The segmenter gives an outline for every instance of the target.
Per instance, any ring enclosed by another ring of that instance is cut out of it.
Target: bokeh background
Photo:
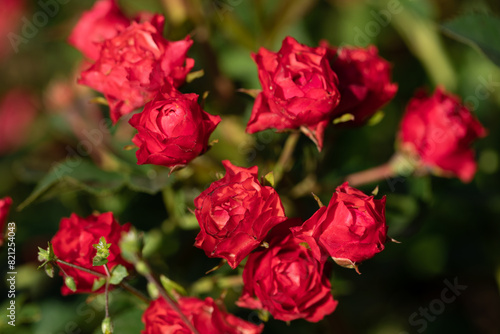
[[[89,101],[99,94],[75,83],[84,58],[65,41],[82,12],[92,7],[92,0],[70,0],[55,2],[57,7],[45,22],[39,13],[46,10],[36,1],[2,0],[0,19],[0,94],[4,108],[10,100],[11,117],[0,117],[0,197],[10,195],[14,201],[9,220],[16,222],[17,304],[16,328],[7,325],[4,314],[0,323],[1,333],[99,333],[104,313],[102,297],[82,295],[64,297],[60,296],[61,277],[51,279],[37,269],[37,246],[44,247],[58,229],[60,219],[74,212],[84,217],[95,211],[113,211],[121,223],[130,222],[146,233],[146,255],[155,270],[182,284],[192,295],[217,297],[224,291],[228,310],[250,321],[259,322],[257,313],[233,306],[241,291],[240,270],[232,271],[226,266],[207,276],[205,272],[220,261],[206,258],[202,251],[192,246],[199,227],[190,211],[194,198],[224,171],[219,161],[226,159],[243,166],[258,165],[261,175],[272,170],[288,134],[268,131],[250,136],[244,133],[254,99],[236,90],[240,88],[260,88],[256,68],[249,54],[263,47],[276,51],[287,34],[313,47],[324,38],[334,45],[376,45],[381,55],[393,64],[393,79],[400,86],[396,98],[383,108],[383,119],[361,128],[331,127],[325,137],[325,149],[320,154],[309,140],[302,136],[277,190],[289,215],[308,219],[318,207],[311,194],[312,190],[326,203],[346,175],[385,163],[392,156],[398,125],[408,100],[421,86],[431,91],[439,84],[468,103],[490,134],[475,144],[478,168],[475,179],[467,185],[456,179],[409,176],[360,187],[368,194],[378,184],[380,195],[387,195],[387,220],[390,236],[402,242],[388,244],[384,251],[360,266],[362,275],[337,266],[333,268],[332,287],[339,306],[335,312],[317,324],[297,321],[288,324],[270,319],[263,333],[362,333],[385,334],[424,333],[500,333],[500,184],[499,169],[500,117],[500,69],[482,51],[452,38],[446,23],[464,15],[499,15],[499,1],[403,0],[358,1],[336,0],[168,0],[118,1],[125,12],[132,14],[143,9],[166,14],[166,37],[173,41],[190,34],[195,42],[188,55],[195,59],[195,70],[204,69],[205,76],[181,87],[183,92],[209,93],[205,103],[205,110],[224,119],[211,138],[220,140],[207,154],[194,160],[189,167],[169,177],[167,168],[135,165],[134,151],[124,150],[134,132],[125,120],[109,128],[107,107]],[[139,333],[143,326],[140,319],[146,306],[124,292],[116,289],[111,295],[111,311],[117,334]],[[500,48],[500,30],[490,30],[486,45],[494,55]],[[443,290],[455,282],[462,286],[452,303],[443,303]],[[1,308],[3,315],[8,304],[6,279],[2,279]],[[136,276],[131,283],[144,290],[145,282]],[[7,265],[7,249],[1,249],[0,260]],[[62,179],[53,173],[62,168],[69,171]],[[12,43],[9,32],[21,37]],[[475,24],[488,26],[486,20],[477,20]],[[83,141],[91,142],[90,148],[82,146]],[[3,264],[1,277],[5,277],[6,268]]]

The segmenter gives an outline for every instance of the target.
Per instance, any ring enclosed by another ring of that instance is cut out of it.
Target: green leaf
[[[381,110],[379,110],[371,117],[369,119],[367,123],[368,126],[373,126],[381,122],[384,117],[385,117],[385,113]]]
[[[264,177],[266,181],[270,184],[271,187],[274,187],[275,183],[274,172],[272,171],[268,173],[267,173]]]
[[[500,66],[500,45],[499,41],[500,31],[500,18],[484,13],[470,13],[472,14],[463,15],[441,25],[442,30],[448,35],[462,42],[480,50],[494,63],[498,66]]]
[[[143,247],[143,240],[141,236],[133,226],[127,233],[122,234],[119,244],[120,249],[122,257],[129,262],[134,262],[140,253]]]
[[[116,285],[120,284],[124,278],[128,276],[128,273],[126,269],[123,265],[118,265],[114,267],[111,273],[110,283]]]
[[[54,276],[54,269],[53,265],[49,262],[44,266],[45,273],[51,278],[55,277]]]
[[[77,291],[76,290],[76,284],[74,280],[71,276],[66,276],[64,281],[66,286],[73,292]]]
[[[152,283],[149,282],[147,285],[147,289],[148,293],[152,299],[157,299],[159,296],[159,291],[156,285]]]
[[[196,79],[200,78],[204,76],[204,70],[202,69],[200,70],[188,73],[185,80],[188,84]]]
[[[92,290],[92,291],[96,291],[102,287],[106,282],[106,278],[102,277],[95,279],[93,283]]]
[[[74,161],[68,160],[54,165],[52,169],[39,182],[32,193],[18,206],[18,211],[23,209],[38,199],[47,199],[69,192],[77,190],[82,190],[97,196],[103,196],[111,194],[115,192],[124,186],[126,180],[125,176],[121,173],[110,172],[101,170],[91,162],[86,160],[76,160]]]
[[[43,249],[40,247],[38,247],[39,250],[38,255],[38,259],[40,262],[44,262],[36,269],[40,269],[50,264],[51,261],[55,261],[56,259],[52,246],[50,242],[48,242],[48,247],[47,249]],[[54,277],[49,274],[51,270],[50,269],[45,269],[47,274],[50,276],[48,277]],[[52,275],[53,273],[53,267],[52,269]]]
[[[344,123],[349,121],[353,121],[355,118],[355,116],[353,114],[347,113],[339,117],[334,119],[333,122],[334,126],[335,124]]]
[[[94,244],[92,245],[97,251],[96,255],[93,258],[93,266],[100,266],[105,264],[108,263],[107,257],[110,255],[109,249],[111,245],[111,243],[106,243],[106,239],[103,237],[101,237],[98,244]]]
[[[101,325],[102,333],[105,334],[112,334],[113,332],[113,328],[112,324],[111,319],[110,317],[106,317],[103,321]]]
[[[180,285],[174,281],[171,280],[167,277],[161,274],[160,279],[161,283],[165,290],[170,296],[175,298],[175,294],[173,293],[174,291],[184,296],[188,295],[187,294],[186,290]]]

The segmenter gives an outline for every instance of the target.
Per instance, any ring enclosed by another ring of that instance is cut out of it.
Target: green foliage
[[[106,241],[105,237],[101,237],[98,244],[91,245],[97,250],[96,254],[93,258],[92,265],[95,266],[100,266],[104,265],[108,263],[108,259],[107,259],[110,254],[109,249],[111,247],[111,243],[106,243]]]
[[[500,31],[500,17],[485,13],[472,13],[457,17],[450,21],[443,23],[441,27],[446,34],[481,51],[494,63],[498,66],[500,66],[500,45],[499,41]]]

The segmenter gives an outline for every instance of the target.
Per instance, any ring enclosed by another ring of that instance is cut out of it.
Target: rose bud
[[[197,102],[198,94],[182,94],[173,87],[165,86],[156,96],[153,100],[147,103],[143,111],[133,115],[129,122],[138,132],[132,140],[139,148],[136,154],[139,164],[152,164],[172,167],[185,165],[208,149],[208,139],[220,121],[220,117],[206,113]]]
[[[82,53],[88,58],[95,61],[99,58],[102,43],[106,40],[114,37],[130,25],[130,20],[122,13],[115,0],[98,0],[89,11],[84,12],[69,37],[68,42]]]
[[[24,91],[17,89],[12,89],[0,100],[0,155],[11,153],[22,147],[27,141],[29,139],[30,129],[36,117],[37,112],[36,103],[32,95]]]
[[[12,204],[12,199],[9,197],[5,197],[1,199],[0,200],[0,246],[4,245],[3,244],[4,238],[4,234],[5,226],[8,220],[8,216],[10,208]]]
[[[398,136],[399,142],[399,150],[405,155],[412,158],[420,172],[429,169],[437,175],[448,176],[456,176],[464,182],[470,182],[474,176],[476,169],[476,163],[474,159],[474,152],[470,147],[475,139],[486,136],[486,131],[480,123],[466,107],[462,105],[458,97],[445,92],[443,88],[438,87],[433,95],[429,97],[421,90],[412,98],[407,106],[406,111],[402,119]]]
[[[339,114],[350,114],[354,116],[354,120],[350,124],[357,125],[361,125],[393,98],[397,91],[398,85],[391,82],[391,64],[379,56],[377,48],[372,45],[366,48],[356,47],[344,47],[338,48],[329,46],[328,42],[323,41],[319,44],[329,49],[327,53],[332,70],[336,73],[339,81],[338,88],[340,92],[341,98],[340,102],[336,110]]]
[[[126,29],[116,36],[103,42],[100,55],[95,64],[83,72],[78,82],[103,93],[110,106],[110,117],[115,124],[120,117],[138,108],[142,107],[155,96],[162,86],[169,84],[177,87],[184,83],[186,76],[194,65],[194,60],[187,57],[187,52],[193,42],[188,36],[184,40],[173,42],[167,40],[161,35],[162,30],[158,30],[157,22],[145,22],[141,23],[133,22]]]
[[[258,326],[243,320],[221,309],[213,299],[208,296],[204,301],[193,297],[182,297],[178,299],[178,306],[181,311],[200,334],[226,333],[227,334],[256,334],[261,333],[263,329],[263,325]],[[179,314],[169,306],[162,297],[151,302],[149,306],[142,316],[142,320],[145,325],[145,329],[141,331],[141,334],[171,333],[188,334],[192,333],[188,326],[182,320]]]
[[[257,54],[251,54],[257,65],[259,78],[262,88],[255,101],[250,119],[247,125],[246,132],[253,133],[271,128],[283,131],[290,129],[300,129],[322,150],[324,130],[332,118],[334,111],[340,100],[340,96],[337,87],[338,83],[336,75],[331,69],[326,56],[326,48],[321,47],[313,48],[300,44],[290,36],[283,40],[281,49],[276,53],[261,48]]]
[[[296,238],[290,233],[289,228],[301,223],[300,219],[290,219],[272,230],[268,238],[269,247],[260,249],[250,255],[243,271],[243,277],[244,285],[242,295],[237,302],[237,306],[255,309],[266,309],[276,320],[289,321],[297,319],[304,319],[311,322],[317,322],[335,310],[338,302],[333,299],[331,288],[324,261],[319,261],[314,258],[313,254],[301,240]]]
[[[208,257],[219,257],[227,260],[229,265],[234,269],[249,253],[260,245],[271,228],[285,220],[285,213],[280,199],[277,193],[272,187],[260,185],[258,178],[258,167],[245,168],[234,166],[227,160],[222,162],[226,170],[226,175],[221,179],[214,182],[194,200],[195,214],[201,229],[196,239],[195,246],[204,250]]]
[[[385,195],[381,200],[374,199],[374,196],[368,196],[359,190],[351,187],[346,182],[337,188],[328,205],[320,207],[303,225],[291,229],[294,236],[306,242],[310,248],[315,258],[321,260],[330,257],[341,266],[357,269],[357,264],[372,257],[384,249],[384,244],[387,238],[387,229],[385,217]]]
[[[121,264],[128,268],[133,266],[121,258],[119,243],[123,231],[127,233],[131,225],[127,223],[121,227],[111,212],[100,214],[94,214],[84,218],[77,215],[73,214],[68,218],[61,219],[59,230],[51,240],[54,253],[59,259],[100,273],[106,275],[105,269],[101,266],[93,266],[93,258],[96,254],[97,250],[92,245],[98,244],[101,237],[105,238],[106,242],[111,244],[109,251],[108,261],[107,265],[110,271],[117,265]],[[68,276],[72,277],[76,285],[76,292],[71,291],[65,284],[61,290],[62,294],[66,295],[74,293],[100,293],[104,292],[104,286],[93,292],[92,287],[97,276],[64,264],[58,263],[58,264]],[[60,276],[65,276],[61,269]]]

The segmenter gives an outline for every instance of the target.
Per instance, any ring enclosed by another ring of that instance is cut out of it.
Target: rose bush
[[[170,85],[177,87],[184,83],[186,76],[194,65],[194,60],[187,57],[187,52],[193,42],[188,35],[184,40],[172,42],[167,40],[162,36],[163,19],[160,30],[157,20],[153,23],[146,21],[141,23],[133,22],[124,30],[114,37],[103,42],[99,58],[91,67],[81,73],[81,77],[78,82],[103,93],[109,104],[112,122],[116,123],[120,117],[138,108],[142,107],[153,98],[164,85]]]
[[[93,266],[92,263],[93,258],[96,254],[96,249],[91,245],[98,244],[101,237],[105,237],[107,243],[111,243],[110,252],[107,265],[110,271],[119,264],[131,269],[130,264],[121,258],[119,244],[122,233],[129,230],[131,224],[120,225],[114,217],[112,212],[100,214],[94,214],[84,218],[73,213],[69,218],[62,218],[59,229],[51,241],[54,253],[58,258],[65,261],[100,273],[105,275],[105,269],[101,266]],[[92,291],[92,287],[94,282],[98,277],[90,273],[59,263],[59,266],[63,269],[65,273],[73,278],[76,284],[76,292],[71,291],[65,284],[61,290],[62,294],[66,295],[74,293],[99,293],[104,292],[104,286],[96,291]],[[60,276],[65,276],[61,270]]]
[[[250,119],[247,125],[246,132],[253,133],[272,128],[282,131],[290,129],[300,129],[314,141],[320,151],[323,145],[324,130],[336,112],[336,108],[340,99],[337,77],[330,67],[326,55],[326,48],[321,47],[313,48],[301,44],[291,37],[286,37],[283,41],[281,48],[277,53],[261,48],[257,54],[251,54],[257,65],[259,78],[262,88],[255,101]]]
[[[205,112],[197,102],[198,94],[182,94],[172,87],[167,85],[157,94],[153,100],[147,103],[143,111],[133,115],[129,122],[138,132],[132,140],[139,148],[136,154],[139,164],[153,164],[171,167],[185,165],[208,149],[208,139],[220,121],[220,117],[211,115]]]
[[[387,238],[387,227],[385,219],[385,195],[381,200],[374,199],[374,196],[368,196],[359,190],[351,187],[346,182],[336,189],[328,205],[321,207],[301,226],[291,228],[293,235],[306,242],[310,248],[315,258],[321,260],[331,256],[338,264],[348,267],[355,267],[359,263],[372,257],[384,249],[384,244]]]
[[[300,219],[291,219],[272,230],[268,238],[269,247],[260,249],[250,255],[243,271],[243,277],[244,285],[242,295],[236,304],[242,307],[267,310],[275,319],[286,321],[298,319],[304,319],[311,322],[317,322],[335,310],[337,303],[333,298],[331,291],[331,287],[328,277],[328,271],[325,267],[325,261],[315,259],[313,254],[306,246],[302,244],[302,240],[295,238],[288,229],[293,226],[301,223]]]
[[[263,186],[258,181],[258,167],[244,168],[235,166],[225,159],[222,163],[226,170],[226,175],[221,179],[214,182],[194,200],[195,208],[195,214],[201,229],[196,238],[195,246],[204,250],[207,256],[224,258],[233,269],[253,250],[259,246],[271,228],[285,220],[285,213],[280,199],[276,191],[271,186]]]
[[[419,91],[409,102],[400,125],[398,136],[400,151],[413,157],[417,157],[418,163],[417,168],[430,169],[435,173],[441,175],[456,176],[464,182],[470,182],[474,176],[476,169],[476,164],[473,151],[470,146],[478,138],[486,136],[486,130],[473,115],[468,108],[462,105],[458,97],[448,93],[443,88],[438,87],[433,95],[428,97],[424,91]]]
[[[375,46],[371,45],[366,48],[358,47],[343,47],[339,48],[330,46],[327,41],[322,41],[320,45],[327,48],[327,54],[332,69],[337,76],[339,82],[338,87],[341,97],[340,102],[336,110],[339,114],[343,114],[348,113],[353,115],[354,119],[350,124],[361,125],[366,121],[377,111],[394,97],[397,91],[398,85],[391,82],[391,64],[378,55],[378,50]]]
[[[227,334],[257,334],[262,332],[263,325],[258,326],[243,320],[221,309],[213,299],[209,297],[204,300],[191,297],[182,297],[178,299],[178,304],[181,311],[194,326],[200,334],[224,333]],[[174,334],[190,334],[192,332],[182,320],[177,312],[172,309],[163,298],[159,298],[151,302],[141,318],[145,325],[145,329],[140,333],[147,334],[171,333]]]

